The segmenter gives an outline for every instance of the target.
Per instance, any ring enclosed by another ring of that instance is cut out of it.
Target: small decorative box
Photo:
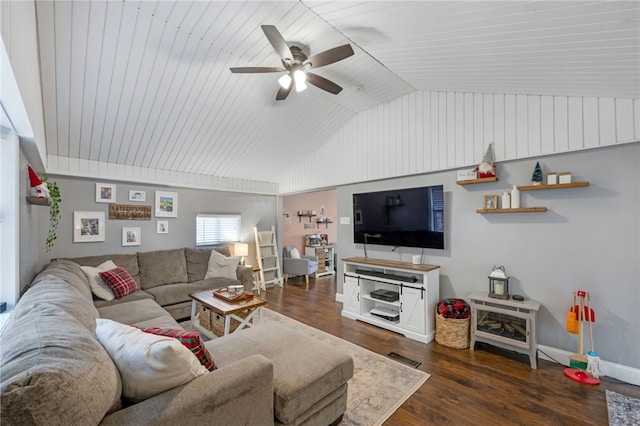
[[[552,173],[548,173],[547,176],[547,184],[549,185],[553,185],[558,183],[557,176],[558,175],[554,172]]]
[[[571,183],[571,173],[569,172],[563,172],[558,174],[559,178],[558,182],[561,184]]]
[[[461,171],[457,171],[457,180],[460,181],[470,180],[477,179],[477,172],[472,170],[465,170]]]

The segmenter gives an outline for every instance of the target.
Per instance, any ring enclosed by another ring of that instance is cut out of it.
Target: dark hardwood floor
[[[475,351],[450,349],[433,342],[426,344],[408,339],[401,335],[358,321],[345,318],[340,315],[342,304],[335,301],[335,275],[311,279],[309,289],[305,290],[304,279],[292,279],[283,287],[271,287],[260,297],[268,299],[268,308],[383,355],[392,351],[422,363],[419,369],[432,375],[425,384],[386,421],[384,425],[397,426],[436,424],[477,425],[506,424],[539,425],[608,425],[605,390],[609,389],[636,398],[640,398],[640,387],[603,377],[599,386],[584,385],[566,378],[563,373],[564,366],[540,359],[536,370],[532,370],[527,356],[477,343]]]

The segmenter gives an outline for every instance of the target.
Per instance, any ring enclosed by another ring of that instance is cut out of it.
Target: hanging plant
[[[45,246],[48,253],[48,251],[52,248],[57,237],[56,231],[61,217],[60,209],[59,205],[61,201],[61,194],[57,182],[49,182],[46,177],[41,180],[46,184],[49,191],[50,211],[50,225]]]

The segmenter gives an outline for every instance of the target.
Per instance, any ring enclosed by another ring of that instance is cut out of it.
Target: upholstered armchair
[[[294,246],[284,246],[283,267],[283,271],[286,283],[289,275],[304,275],[307,288],[309,284],[309,275],[317,273],[318,268],[318,257],[314,255],[300,255],[299,251]]]

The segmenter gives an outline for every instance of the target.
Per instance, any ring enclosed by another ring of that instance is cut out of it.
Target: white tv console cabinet
[[[408,338],[428,343],[435,337],[435,307],[439,300],[439,266],[422,264],[416,265],[411,263],[358,257],[342,259],[344,270],[343,303],[342,315],[348,318],[365,322],[402,334]],[[398,300],[388,301],[372,297],[371,292],[377,290],[388,290],[398,293]],[[377,308],[389,312],[393,311],[398,314],[398,321],[391,321],[371,314],[372,310]]]

